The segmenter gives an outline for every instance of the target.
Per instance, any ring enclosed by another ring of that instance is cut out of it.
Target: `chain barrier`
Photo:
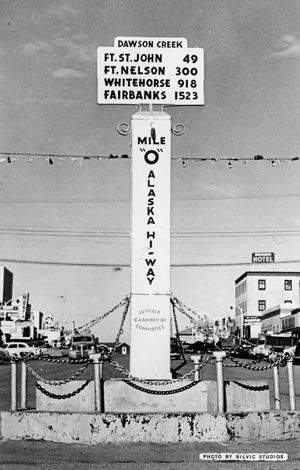
[[[81,368],[70,377],[68,379],[62,380],[47,380],[42,377],[33,370],[26,361],[27,360],[23,360],[28,371],[38,380],[46,384],[57,386],[70,382],[80,376],[85,370],[89,365],[89,362],[85,363]]]
[[[45,362],[60,363],[78,364],[83,363],[89,363],[90,359],[89,358],[69,359],[60,359],[48,357],[42,357],[37,355],[35,356],[24,357],[22,358],[16,357],[15,362],[19,362],[25,359],[28,360],[43,361]]]
[[[172,373],[175,374],[176,374],[178,370],[179,370],[187,363],[184,352],[182,344],[180,339],[180,335],[178,325],[176,314],[174,301],[173,301],[170,296],[170,301],[172,306],[173,316],[176,333],[176,342],[179,347],[180,353],[181,358],[182,356],[182,363],[178,365],[175,369],[172,369]]]
[[[127,306],[128,304],[128,296],[125,297],[125,298],[120,301],[117,305],[107,312],[86,323],[77,329],[79,331],[78,332],[82,333],[88,331],[92,327],[98,323],[103,320],[117,309],[122,306]]]
[[[150,385],[166,385],[174,383],[180,382],[187,379],[195,373],[195,370],[193,369],[183,375],[173,379],[167,380],[153,380],[143,379],[136,377],[132,376],[129,371],[117,362],[118,361],[111,360],[109,363],[113,365],[113,367],[124,375],[129,379],[138,382]],[[199,368],[201,368],[207,364],[211,362],[212,363],[214,363],[214,361],[210,356],[209,358],[203,361],[199,364]]]
[[[122,318],[119,330],[116,337],[113,347],[108,357],[108,361],[111,361],[112,358],[115,353],[117,347],[119,343],[119,339],[120,337],[123,333],[123,327],[126,319],[130,304],[131,297],[130,295],[126,297],[124,303],[125,307]]]
[[[58,399],[65,399],[73,397],[80,393],[90,382],[90,380],[88,380],[83,384],[76,390],[67,394],[60,395],[54,394],[50,392],[45,389],[37,382],[36,383],[36,388],[40,391],[47,396],[51,398]]]
[[[235,381],[231,381],[242,388],[252,391],[264,391],[269,390],[269,385],[255,386],[248,385],[240,382]]]
[[[187,310],[194,314],[194,315],[199,316],[198,314],[188,307],[186,306],[180,301],[172,294],[171,294],[170,298],[171,300],[179,311],[189,319],[194,326],[197,326],[197,322],[194,317],[193,317],[188,313],[185,311]]]
[[[245,368],[249,370],[260,371],[272,369],[274,367],[278,366],[285,367],[290,356],[289,354],[286,354],[282,357],[276,358],[271,362],[268,364],[264,366],[254,366],[255,362],[253,363],[243,363],[239,361],[238,361],[231,356],[229,356],[229,359],[235,364],[222,364],[226,367],[241,367]]]
[[[124,382],[133,388],[138,390],[149,394],[160,395],[168,395],[175,394],[181,392],[182,392],[191,388],[199,383],[198,381],[194,381],[184,386],[174,390],[153,390],[142,387],[136,384],[126,380],[123,380]]]

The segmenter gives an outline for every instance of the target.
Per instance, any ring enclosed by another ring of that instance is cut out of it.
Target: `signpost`
[[[161,38],[157,39],[149,38],[116,38],[115,43],[118,47],[98,47],[97,52],[98,104],[145,104],[204,105],[204,58],[203,49],[186,47],[186,40],[180,39]],[[168,44],[173,47],[161,47]]]
[[[189,48],[185,38],[117,37],[114,42],[114,47],[98,47],[97,58],[98,104],[149,104],[150,111],[140,111],[133,115],[131,124],[132,132],[132,194],[131,271],[131,339],[130,374],[141,379],[171,379],[170,368],[170,239],[171,133],[171,116],[162,111],[153,111],[153,105],[204,105],[204,59],[203,48]]]

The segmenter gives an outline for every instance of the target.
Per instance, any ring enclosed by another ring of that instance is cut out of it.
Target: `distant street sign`
[[[275,254],[272,252],[265,252],[263,253],[252,253],[252,263],[271,263],[275,262]]]
[[[204,105],[204,51],[200,48],[188,48],[186,38],[135,38],[119,37],[114,40],[115,47],[98,47],[97,56],[98,104],[153,104]]]

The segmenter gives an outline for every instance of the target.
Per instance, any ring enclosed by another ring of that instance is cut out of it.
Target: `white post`
[[[11,411],[13,412],[17,411],[17,362],[12,360],[11,361]]]
[[[288,359],[287,364],[288,376],[289,394],[290,411],[295,411],[295,391],[294,382],[293,363],[293,358],[292,356]]]
[[[132,222],[131,247],[131,335],[130,374],[135,377],[147,379],[171,379],[170,365],[170,206],[171,156],[170,150],[171,140],[171,119],[169,115],[163,112],[137,112],[132,119]]]
[[[90,359],[92,359],[94,364],[94,385],[95,407],[95,411],[98,412],[102,412],[104,411],[103,406],[103,398],[102,394],[103,390],[101,390],[101,382],[103,379],[102,375],[103,373],[103,367],[100,367],[100,361],[101,355],[100,353],[90,354]]]
[[[279,378],[279,368],[278,366],[274,366],[273,369],[274,387],[274,392],[275,408],[276,410],[280,410],[281,406],[280,397]]]
[[[194,379],[195,381],[199,381],[201,380],[200,373],[200,366],[201,356],[199,355],[192,355],[191,358],[194,364],[194,368],[195,372],[194,375]]]
[[[24,361],[22,361],[21,364],[21,409],[26,409],[27,407],[27,372],[26,365]]]
[[[224,413],[224,391],[223,370],[223,360],[226,356],[226,352],[224,351],[215,351],[213,354],[216,360],[217,385],[218,412],[220,413]]]

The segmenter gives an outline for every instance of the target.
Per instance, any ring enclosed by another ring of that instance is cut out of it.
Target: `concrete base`
[[[270,411],[270,396],[268,382],[261,380],[250,380],[244,381],[224,381],[225,391],[225,411],[231,412]]]
[[[79,443],[93,445],[101,443],[131,443],[135,442],[154,443],[183,442],[227,442],[231,440],[244,441],[283,440],[300,438],[300,412],[284,412],[223,414],[201,413],[169,414],[164,413],[124,414],[62,413],[18,412],[13,413],[1,411],[0,416],[0,438],[15,440],[41,440],[66,443]]]
[[[104,412],[123,413],[170,413],[217,412],[217,386],[215,381],[201,381],[189,389],[173,394],[151,394],[131,387],[127,382],[120,379],[111,379],[104,382]],[[232,412],[266,411],[270,410],[270,401],[268,385],[267,381],[225,381],[225,411]],[[54,412],[95,412],[94,381],[91,381],[81,392],[70,398],[59,399],[46,395],[37,389],[36,396],[36,410]],[[66,395],[78,389],[83,385],[85,381],[76,380],[59,386],[38,383],[47,391],[55,395]],[[148,390],[165,392],[179,389],[192,383],[191,379],[165,385],[152,385],[134,382],[137,386]]]
[[[125,381],[118,379],[111,379],[104,382],[105,412],[124,413],[139,412],[137,413],[170,412],[176,413],[185,412],[205,412],[210,411],[212,412],[217,410],[217,389],[215,381],[206,381],[200,382],[188,389],[174,394],[153,394],[138,390],[130,386],[131,381]],[[150,391],[156,391],[165,392],[179,389],[192,383],[191,379],[165,385],[151,385],[138,382],[133,382],[133,384]]]
[[[65,412],[95,412],[95,406],[94,381],[91,381],[80,393],[70,398],[60,399],[49,397],[37,389],[36,392],[36,411]],[[76,390],[86,382],[78,380],[72,380],[74,381],[57,386],[51,385],[38,381],[39,384],[47,391],[55,395],[62,395],[71,393]]]

